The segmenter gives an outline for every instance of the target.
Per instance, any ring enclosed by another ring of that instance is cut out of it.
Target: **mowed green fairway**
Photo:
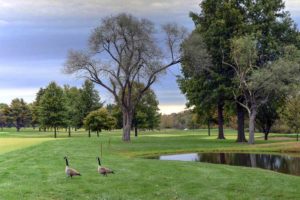
[[[0,134],[0,199],[122,199],[126,200],[143,199],[185,199],[189,200],[196,199],[300,199],[300,177],[282,174],[270,171],[258,169],[201,163],[173,161],[164,161],[145,159],[144,156],[156,155],[163,153],[208,151],[291,152],[300,152],[300,145],[296,142],[287,140],[283,142],[276,139],[266,142],[259,140],[256,145],[235,144],[235,132],[227,130],[227,141],[216,141],[216,131],[212,137],[206,136],[206,131],[175,131],[149,132],[141,134],[138,138],[133,138],[131,143],[122,143],[120,132],[104,133],[98,138],[94,135],[90,139],[85,132],[75,133],[73,137],[67,138],[65,132],[57,135],[63,139],[52,139],[52,133],[40,133],[29,130],[17,133],[12,130],[7,130],[8,133]],[[97,164],[96,157],[100,156],[101,143],[103,148],[102,164],[115,170],[115,174],[104,177],[97,174]],[[64,173],[65,163],[63,158],[67,154],[71,166],[82,173],[82,177],[67,178]],[[6,146],[4,142],[9,142],[14,145]]]
[[[0,154],[2,154],[10,151],[27,147],[41,143],[47,141],[52,140],[54,139],[46,138],[1,138],[0,141]]]

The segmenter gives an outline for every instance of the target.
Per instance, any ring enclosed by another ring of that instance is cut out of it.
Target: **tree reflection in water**
[[[300,176],[300,157],[295,157],[287,155],[258,154],[234,153],[201,153],[195,154],[184,154],[160,156],[159,160],[183,160],[182,158],[184,157],[184,161],[190,161],[203,162],[219,164],[223,164],[239,166],[253,167],[266,169],[288,174],[296,175]]]

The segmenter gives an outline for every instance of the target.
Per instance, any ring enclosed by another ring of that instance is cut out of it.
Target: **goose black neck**
[[[66,159],[65,157],[66,162],[66,166],[69,166],[68,161],[67,157]]]
[[[100,158],[98,156],[97,160],[98,158],[98,163],[100,167],[101,165]]]

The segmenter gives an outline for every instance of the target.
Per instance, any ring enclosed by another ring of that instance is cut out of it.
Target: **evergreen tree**
[[[78,109],[79,103],[77,102],[81,100],[80,99],[81,95],[80,90],[75,87],[71,87],[67,85],[65,85],[64,88],[64,94],[66,101],[66,125],[68,130],[68,134],[70,138],[71,136],[71,127],[77,127],[78,123],[77,124],[78,117],[80,114],[80,109]]]
[[[79,128],[82,127],[84,118],[92,111],[94,111],[102,107],[102,103],[100,101],[100,97],[98,91],[94,88],[94,84],[90,81],[86,80],[79,91],[80,95],[78,100],[74,105],[76,112],[74,116],[74,123],[78,129]]]
[[[54,136],[56,139],[57,135],[57,131],[58,127],[62,127],[65,126],[66,122],[66,112],[67,110],[65,101],[66,101],[63,93],[63,89],[56,84],[55,82],[51,82],[46,88],[44,91],[44,93],[41,97],[39,103],[39,119],[40,123],[43,127],[52,128],[54,129]]]
[[[42,124],[40,122],[40,117],[39,113],[40,114],[39,110],[40,100],[45,91],[45,89],[41,88],[40,88],[36,95],[36,99],[35,100],[32,104],[31,108],[32,116],[32,125],[35,126],[35,125],[39,125],[39,131],[41,131],[41,128],[44,128],[45,131],[45,127],[42,127]]]
[[[29,107],[23,99],[21,99],[15,98],[17,99],[13,99],[9,107],[7,115],[10,117],[8,118],[13,124],[16,128],[18,132],[19,132],[21,128],[30,125],[31,114],[30,111]]]

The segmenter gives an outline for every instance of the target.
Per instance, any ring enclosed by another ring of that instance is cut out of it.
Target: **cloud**
[[[298,0],[286,0],[285,2],[286,10],[290,11],[292,14],[292,15],[296,16],[300,16],[300,12],[299,14],[300,8],[300,1]]]
[[[158,0],[126,0],[128,1],[120,0],[68,0],[40,0],[36,1],[30,0],[10,0],[9,2],[5,0],[0,0],[0,17],[10,20],[31,20],[54,19],[58,20],[67,19],[79,19],[95,18],[121,12],[128,12],[140,16],[144,16],[161,17],[162,22],[167,19],[172,20],[179,18],[178,13],[188,18],[188,12],[197,8],[198,8],[199,0],[189,0],[188,4],[185,0],[170,0],[166,1]]]
[[[158,106],[160,110],[159,112],[161,112],[163,114],[169,114],[176,113],[186,110],[186,106],[181,104],[159,104],[159,106]]]
[[[37,93],[39,88],[21,88],[23,89],[17,88],[0,88],[0,94],[1,94],[0,98],[0,102],[3,103],[10,104],[11,100],[17,98],[23,98],[25,102],[32,102],[35,98],[36,93]]]
[[[90,32],[100,21],[102,17],[122,12],[133,13],[135,16],[148,18],[158,25],[167,22],[174,21],[192,30],[194,26],[192,20],[187,16],[190,11],[200,12],[199,4],[202,0],[92,0],[0,0],[0,28],[4,27],[0,32],[0,70],[1,74],[0,85],[0,102],[10,102],[11,98],[22,97],[29,102],[33,100],[39,87],[45,87],[50,81],[55,80],[60,84],[66,84],[80,86],[82,81],[70,76],[63,75],[60,70],[65,60],[68,49],[81,49],[85,48]],[[170,70],[153,88],[161,104],[160,107],[162,113],[170,113],[184,110],[186,101],[184,96],[180,92],[177,85],[175,76],[181,73],[176,67],[174,70]],[[296,20],[300,20],[300,0],[286,0],[286,10],[291,11],[292,17]],[[113,98],[104,90],[100,88],[100,94],[103,100],[109,103],[113,103]]]

